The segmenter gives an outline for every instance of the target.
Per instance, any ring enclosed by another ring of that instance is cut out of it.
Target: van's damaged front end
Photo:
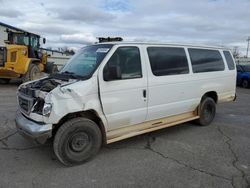
[[[64,110],[60,110],[60,108],[69,108],[64,104],[67,104],[67,98],[73,98],[72,97],[72,91],[70,92],[68,86],[79,81],[75,79],[70,79],[64,80],[56,78],[46,78],[33,82],[21,85],[18,90],[17,95],[18,104],[18,108],[16,116],[16,123],[17,129],[23,136],[32,138],[39,143],[43,143],[52,136],[53,125],[59,121],[61,117]],[[64,100],[66,103],[58,102]],[[71,93],[70,97],[67,93]],[[79,95],[78,98],[82,98]],[[60,106],[57,104],[60,103]]]
[[[44,143],[48,138],[52,137],[52,129],[59,124],[61,119],[69,114],[84,112],[88,110],[93,110],[103,117],[98,92],[98,86],[97,75],[94,74],[100,64],[113,45],[109,44],[98,44],[96,45],[88,46],[81,49],[75,54],[59,73],[54,74],[48,77],[32,82],[26,83],[20,86],[17,93],[18,103],[18,109],[16,117],[16,125],[18,130],[21,134],[32,138],[40,143]]]

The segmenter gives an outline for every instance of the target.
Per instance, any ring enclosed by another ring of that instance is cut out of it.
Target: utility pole
[[[249,48],[250,37],[248,37],[247,41],[246,39],[247,43],[247,47],[246,58],[248,58],[248,54]]]

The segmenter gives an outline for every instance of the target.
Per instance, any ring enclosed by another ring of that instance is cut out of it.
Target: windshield
[[[250,65],[246,65],[242,66],[243,70],[246,72],[250,72]]]
[[[29,45],[29,37],[24,35],[25,34],[13,34],[13,44],[25,45]]]
[[[83,77],[91,77],[94,72],[104,58],[112,47],[114,45],[110,44],[100,44],[102,45],[98,45],[88,46],[80,50],[74,55],[60,72],[60,74],[66,74]]]
[[[30,46],[35,49],[37,49],[39,46],[39,37],[31,35],[32,36],[21,33],[12,33],[11,35],[12,39],[11,39],[13,44],[23,45]]]
[[[34,36],[31,36],[30,39],[30,46],[35,49],[37,49],[39,46],[39,38]]]

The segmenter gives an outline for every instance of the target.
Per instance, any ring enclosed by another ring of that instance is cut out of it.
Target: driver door
[[[116,129],[119,128],[144,122],[146,118],[147,112],[147,74],[145,66],[142,62],[143,58],[140,52],[140,48],[136,46],[124,46],[120,47],[117,47],[111,57],[102,66],[99,70],[100,95],[104,113],[107,119],[108,123],[108,130]]]

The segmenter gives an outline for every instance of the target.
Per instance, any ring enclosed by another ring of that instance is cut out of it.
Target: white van
[[[233,101],[236,96],[236,74],[235,63],[229,50],[218,47],[169,44],[143,43],[107,42],[84,47],[75,55],[71,59],[60,72],[49,77],[21,85],[17,91],[19,107],[16,118],[16,125],[19,132],[23,135],[30,137],[43,144],[49,137],[54,139],[53,143],[55,154],[64,165],[71,165],[83,163],[97,153],[103,143],[107,144],[131,137],[193,120],[202,125],[207,125],[211,123],[215,115],[217,103]]]

